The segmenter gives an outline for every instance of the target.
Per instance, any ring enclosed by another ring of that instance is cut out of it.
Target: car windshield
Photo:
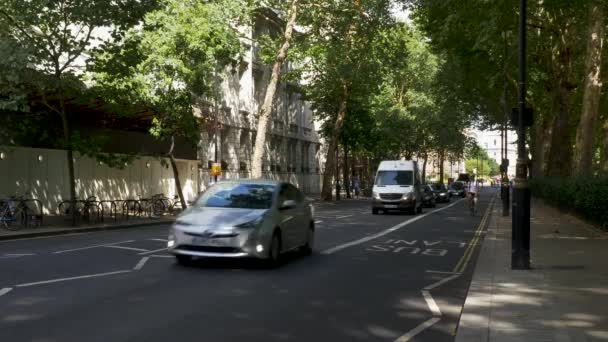
[[[431,185],[432,190],[435,191],[445,191],[445,189],[443,185],[437,184],[433,184],[435,185]]]
[[[464,188],[463,183],[457,182],[456,182],[452,184],[452,188],[455,190],[462,190]]]
[[[275,190],[276,186],[267,184],[249,184],[227,183],[216,185],[207,190],[197,201],[195,206],[202,207],[236,208],[255,209],[267,209],[271,207],[272,203],[273,194]]]
[[[379,171],[376,178],[375,185],[379,186],[394,185],[413,185],[413,171]]]

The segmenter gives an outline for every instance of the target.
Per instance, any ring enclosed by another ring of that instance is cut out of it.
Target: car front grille
[[[384,200],[398,200],[402,198],[403,194],[392,194],[389,193],[385,194],[380,194],[380,198]]]
[[[214,253],[238,253],[242,251],[238,248],[233,247],[215,246],[205,246],[185,245],[181,245],[176,248],[181,250],[197,252]]]

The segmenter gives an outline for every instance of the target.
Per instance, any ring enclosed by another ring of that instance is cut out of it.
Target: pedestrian
[[[355,198],[359,199],[360,187],[359,181],[356,177],[353,181],[353,185],[355,197]]]

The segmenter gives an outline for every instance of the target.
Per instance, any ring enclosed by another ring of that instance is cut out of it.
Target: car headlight
[[[261,224],[263,220],[263,216],[259,216],[259,217],[251,221],[239,224],[234,226],[235,228],[248,229],[256,228]]]
[[[410,200],[414,199],[414,195],[413,192],[411,192],[403,194],[402,199],[406,200]]]

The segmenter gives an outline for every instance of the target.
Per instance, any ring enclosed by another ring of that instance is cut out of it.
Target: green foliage
[[[194,143],[198,138],[198,124],[194,118],[192,106],[197,100],[213,98],[214,74],[215,67],[221,69],[228,66],[236,67],[241,49],[236,29],[232,27],[241,10],[233,1],[218,1],[214,2],[194,1],[187,3],[176,0],[167,0],[162,2],[161,9],[149,13],[145,16],[143,25],[128,32],[118,46],[102,50],[95,58],[92,69],[95,73],[93,79],[101,93],[105,93],[107,100],[116,104],[136,103],[156,113],[149,133],[154,137],[164,139],[175,136],[184,136]]]
[[[584,178],[535,178],[530,181],[532,192],[534,196],[544,199],[548,203],[558,207],[563,210],[570,211],[579,216],[594,223],[599,224],[603,229],[608,230],[608,196],[608,178],[593,178],[588,177]]]

